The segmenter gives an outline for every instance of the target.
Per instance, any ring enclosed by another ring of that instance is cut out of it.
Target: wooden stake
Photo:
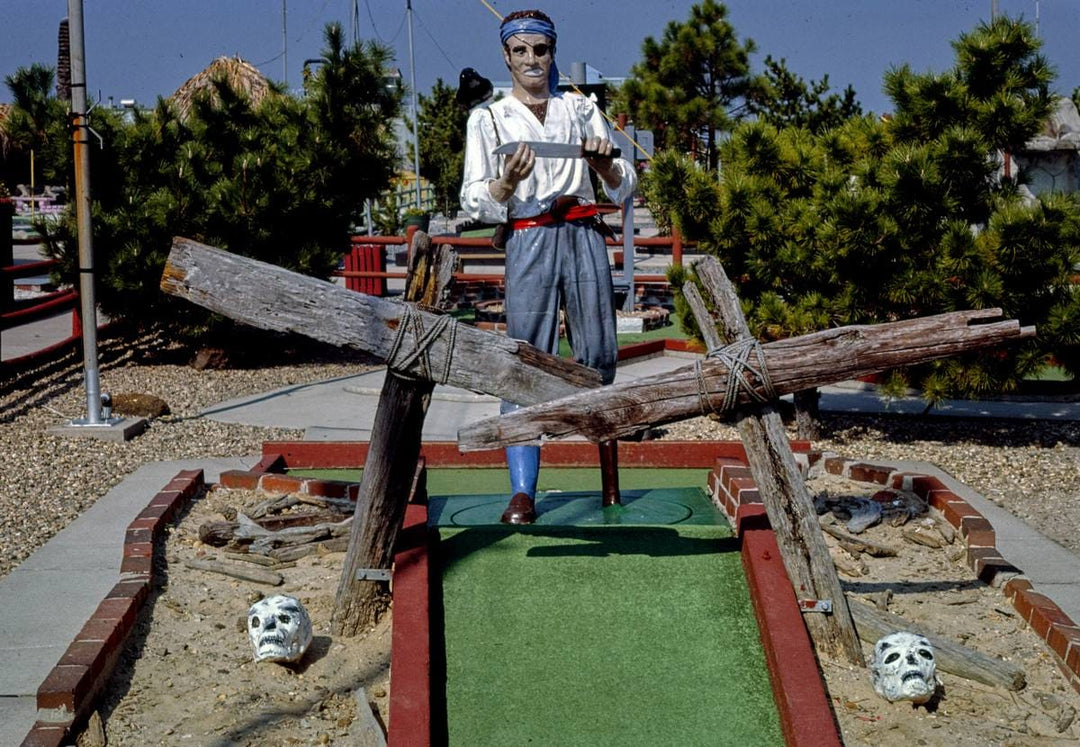
[[[372,625],[388,604],[385,582],[356,579],[357,571],[363,569],[390,569],[393,549],[402,523],[409,494],[415,478],[423,425],[434,386],[434,381],[404,378],[398,371],[388,370],[379,400],[350,534],[349,545],[336,595],[332,624],[334,635],[353,636]],[[418,230],[414,235],[405,301],[438,307],[453,275],[454,255],[449,246],[441,245],[433,250],[427,233]]]
[[[737,410],[737,424],[751,470],[780,549],[783,561],[799,602],[826,600],[832,602],[832,613],[805,612],[804,620],[818,653],[833,658],[839,658],[860,666],[864,665],[861,646],[842,587],[818,524],[812,500],[796,463],[779,414],[772,402]],[[719,263],[714,258],[708,257],[698,262],[695,269],[704,286],[713,298],[723,332],[718,332],[694,286],[688,283],[683,290],[710,350],[751,336],[736,292]]]

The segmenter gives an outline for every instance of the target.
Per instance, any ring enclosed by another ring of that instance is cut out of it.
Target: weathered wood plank
[[[804,620],[818,653],[863,666],[862,651],[838,576],[817,521],[816,511],[794,457],[780,416],[771,401],[758,406],[736,409],[736,424],[743,442],[751,472],[757,485],[797,599],[803,601],[826,600],[832,602],[832,613],[806,612]],[[706,339],[713,348],[721,338],[728,343],[752,339],[738,296],[720,264],[709,256],[696,264],[697,274],[712,297],[721,327],[716,329],[694,289],[688,294],[699,328],[709,328],[710,334]]]
[[[856,624],[859,638],[872,644],[882,637],[898,631],[910,632],[926,637],[934,647],[937,666],[943,671],[988,685],[1014,691],[1022,690],[1026,683],[1026,675],[1022,668],[1012,663],[991,657],[930,632],[925,627],[894,614],[877,610],[855,600],[849,600],[849,605]]]
[[[416,475],[424,421],[434,387],[434,381],[405,379],[391,369],[385,378],[376,413],[369,450],[359,488],[348,548],[336,594],[332,624],[335,635],[354,636],[374,624],[388,602],[385,583],[356,579],[360,569],[390,569],[393,551]],[[426,233],[417,231],[414,235],[405,300],[436,306],[447,290],[455,261],[453,250],[444,245],[433,249]]]
[[[549,400],[600,385],[599,374],[588,367],[548,354],[522,342],[464,325],[447,326],[428,346],[429,367],[422,358],[404,362],[413,347],[411,335],[395,347],[403,321],[416,320],[425,332],[434,329],[441,317],[394,301],[363,295],[325,281],[295,273],[273,265],[237,255],[176,236],[162,276],[161,290],[249,325],[268,330],[299,333],[330,344],[363,350],[384,360],[399,346],[398,355],[388,365],[407,374],[426,378],[526,405]]]
[[[877,325],[854,325],[764,344],[761,348],[770,380],[777,396],[856,378],[900,366],[912,365],[977,349],[1014,342],[1034,335],[1034,328],[1023,328],[1014,320],[1000,321],[1000,308],[952,313]],[[475,422],[459,431],[459,448],[466,451],[532,442],[538,439],[583,435],[595,441],[627,436],[647,425],[656,426],[722,409],[731,369],[722,359],[707,358],[674,371],[584,392]],[[760,391],[762,382],[752,374],[743,373],[752,387],[740,386],[734,398],[735,407],[756,401],[750,390]]]

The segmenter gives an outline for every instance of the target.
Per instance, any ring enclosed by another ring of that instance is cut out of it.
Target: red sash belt
[[[512,230],[520,230],[533,227],[554,225],[559,223],[591,218],[599,214],[596,204],[573,205],[557,216],[550,212],[544,213],[531,217],[511,220]]]

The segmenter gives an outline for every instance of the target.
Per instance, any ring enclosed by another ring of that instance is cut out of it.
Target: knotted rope
[[[776,398],[775,390],[767,369],[764,352],[761,345],[753,337],[746,337],[726,346],[709,349],[705,358],[719,360],[729,369],[722,405],[719,411],[713,405],[714,398],[709,395],[706,378],[701,359],[695,363],[695,373],[698,385],[698,393],[702,412],[710,412],[717,414],[733,410],[737,404],[740,391],[745,390],[751,399],[760,402],[766,402]],[[760,390],[755,386],[754,379],[760,382]],[[751,361],[751,355],[756,359],[756,367]]]
[[[457,321],[446,315],[440,316],[429,330],[425,330],[422,316],[411,304],[403,302],[399,326],[387,357],[387,365],[403,378],[433,380],[445,385],[448,381],[452,363],[452,356],[456,341]],[[431,372],[430,349],[433,343],[449,328],[444,366],[440,377],[436,380]],[[413,348],[399,359],[398,355],[411,331]],[[419,359],[420,363],[420,376],[411,376],[403,372]]]

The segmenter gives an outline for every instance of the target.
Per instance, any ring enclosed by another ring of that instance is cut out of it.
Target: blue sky
[[[304,59],[319,56],[325,22],[337,20],[350,32],[353,7],[357,7],[361,37],[380,40],[392,48],[406,81],[410,76],[406,0],[87,0],[85,7],[88,88],[93,98],[133,99],[151,105],[158,95],[168,95],[219,55],[238,55],[257,66],[269,77],[297,86]],[[760,71],[765,54],[786,58],[791,69],[809,79],[827,75],[835,89],[853,84],[865,109],[880,113],[891,108],[881,92],[882,75],[889,67],[908,62],[916,71],[945,70],[954,62],[950,41],[990,17],[991,0],[732,0],[726,3],[739,38],[753,38],[759,50],[752,60]],[[659,37],[668,21],[686,19],[692,2],[669,0],[528,0],[524,3],[487,0],[501,14],[522,7],[541,7],[554,18],[559,32],[558,61],[565,73],[571,61],[584,61],[609,77],[623,77],[638,59],[645,36]],[[479,0],[412,0],[417,89],[427,93],[438,76],[455,86],[460,68],[470,66],[496,81],[507,78],[499,52],[496,16]],[[4,22],[0,45],[0,76],[35,61],[55,66],[57,25],[67,12],[67,0],[0,0]],[[1000,12],[1034,21],[1037,10],[1045,54],[1058,71],[1057,91],[1067,94],[1080,84],[1080,0],[997,0]],[[11,100],[5,86],[0,101]],[[286,11],[283,43],[283,5]]]

